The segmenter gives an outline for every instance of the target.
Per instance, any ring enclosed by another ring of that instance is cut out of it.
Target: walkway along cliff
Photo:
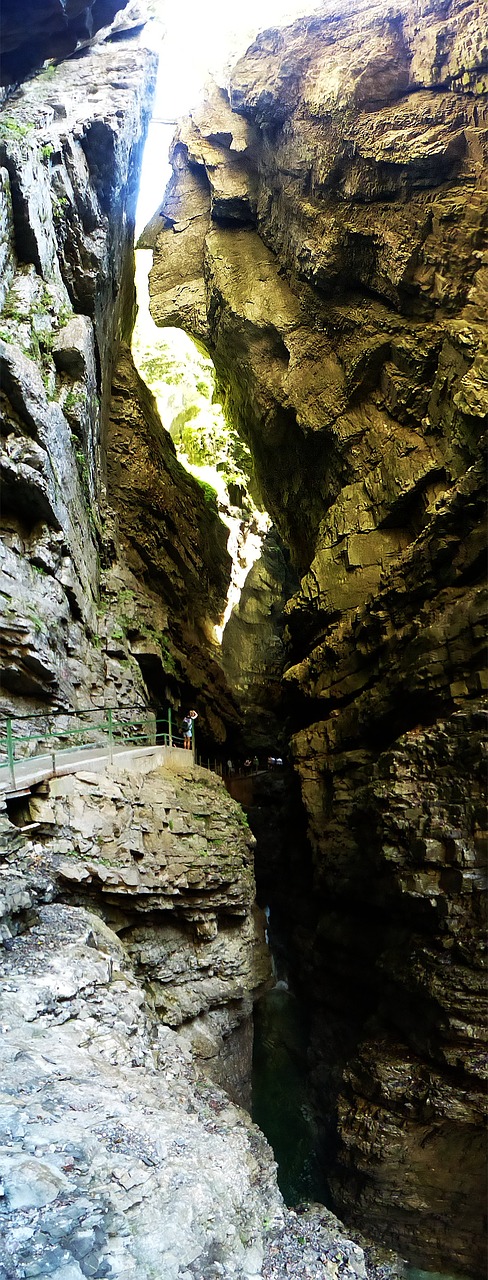
[[[353,0],[259,37],[233,73],[229,94],[218,89],[180,130],[173,149],[174,177],[142,241],[154,249],[150,309],[157,324],[182,326],[203,341],[213,356],[228,416],[252,451],[254,490],[272,517],[276,576],[256,570],[220,656],[212,634],[223,613],[231,566],[217,506],[179,463],[150,393],[132,363],[134,207],[156,69],[138,13],[98,2],[46,6],[45,45],[26,42],[23,6],[5,5],[8,46],[0,120],[2,489],[2,712],[18,728],[32,718],[96,707],[177,707],[197,698],[202,738],[224,753],[244,722],[251,743],[252,670],[259,674],[259,698],[286,732],[297,781],[283,862],[273,853],[275,890],[292,936],[298,987],[312,1017],[311,1071],[315,1102],[333,1159],[331,1190],[344,1220],[420,1264],[477,1277],[484,1273],[483,1080],[483,867],[487,847],[483,752],[486,739],[484,436],[488,398],[486,225],[487,21],[482,4],[398,2],[388,8]],[[12,816],[20,825],[41,824],[33,838],[5,819],[5,996],[22,978],[21,1021],[42,1020],[42,1061],[21,1041],[27,1090],[45,1073],[50,1028],[65,1026],[59,999],[72,1002],[55,1075],[80,1030],[80,1079],[87,1070],[81,1020],[113,1019],[110,1045],[94,1044],[106,1088],[120,1065],[127,1112],[97,1117],[109,1153],[105,1173],[129,1198],[91,1205],[89,1263],[78,1240],[69,1276],[116,1274],[150,1276],[162,1257],[158,1239],[132,1255],[122,1229],[146,1168],[160,1169],[163,1151],[135,1146],[132,1104],[144,1089],[146,1115],[154,1115],[153,1072],[183,1080],[194,1071],[173,1028],[188,1020],[203,1053],[240,1022],[267,970],[251,963],[253,886],[244,831],[242,878],[227,868],[234,901],[209,910],[207,871],[192,888],[164,865],[177,836],[201,859],[209,817],[188,799],[188,824],[170,834],[168,814],[141,813],[127,780],[102,786],[87,775],[62,797],[57,783]],[[232,1162],[228,1236],[206,1193],[181,1268],[177,1249],[187,1228],[176,1222],[160,1279],[273,1276],[269,1242],[287,1225],[264,1142],[230,1110],[221,1133],[222,1151],[245,1153],[246,1186]],[[73,1223],[55,1239],[56,1216],[79,1156],[82,1188],[94,1147],[83,1146],[77,1122],[72,1148],[43,1167],[43,1220],[58,1272]],[[246,600],[260,592],[253,616],[279,611],[277,646],[266,628],[270,667],[256,659],[260,627],[246,634]],[[119,1007],[135,990],[123,938],[138,969],[144,951],[150,1004],[127,1025]],[[23,1199],[37,1155],[22,1148],[22,1169],[6,1202],[34,1218],[40,1207]],[[304,1247],[316,1228],[289,1218],[296,1280],[308,1273]],[[239,811],[214,782],[224,842]],[[197,1109],[207,1135],[226,1100],[216,1085],[208,1107]],[[19,1280],[32,1246],[12,1239],[12,1268]],[[341,1241],[352,1274],[364,1274],[361,1250]],[[41,930],[47,982],[35,967],[33,929]],[[193,981],[193,957],[202,950],[215,972]],[[89,807],[106,812],[80,828],[81,793]],[[239,1207],[252,1196],[252,1230],[247,1238]],[[56,1097],[43,1097],[43,1142]],[[33,1012],[28,987],[32,973],[43,989]],[[6,1144],[24,1143],[17,1115]],[[83,969],[60,993],[75,956]],[[93,906],[119,936],[90,921]],[[211,1006],[215,1025],[192,1025]]]

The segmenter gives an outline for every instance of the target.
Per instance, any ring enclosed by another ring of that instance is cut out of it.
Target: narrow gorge
[[[163,344],[179,329],[196,342],[194,385],[165,418],[156,387],[171,380],[170,357],[143,348],[135,284],[135,217],[144,148],[156,96],[157,45],[171,9],[156,0],[3,0],[0,103],[1,653],[0,830],[1,1280],[48,1276],[55,1280],[394,1280],[427,1276],[479,1280],[486,1268],[486,552],[488,10],[482,0],[333,1],[261,33],[175,130],[168,188],[155,174],[155,210],[136,243],[149,260],[149,308]],[[305,1088],[319,1178],[308,1202],[285,1204],[272,1148],[251,1117],[253,1014],[275,983],[267,935],[280,949],[306,1042],[293,1048],[298,1089]],[[182,750],[181,719],[196,707],[196,750]],[[206,395],[212,421],[207,436],[199,412]],[[225,608],[239,573],[240,599]]]

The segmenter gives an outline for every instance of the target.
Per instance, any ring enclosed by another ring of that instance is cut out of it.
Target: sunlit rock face
[[[295,584],[295,577],[290,571],[289,561],[273,530],[264,539],[260,554],[247,575],[239,600],[233,609],[223,633],[222,642],[222,665],[230,687],[235,693],[242,711],[243,728],[248,749],[261,752],[261,762],[272,746],[278,755],[283,749],[282,698],[282,676],[286,658],[285,629],[285,605]]]
[[[227,549],[228,531],[220,519],[215,499],[178,461],[170,435],[163,427],[152,395],[137,373],[128,348],[122,347],[114,373],[107,448],[107,495],[110,506],[117,514],[120,545],[119,557],[136,580],[164,603],[165,625],[159,639],[168,650],[167,672],[186,687],[198,691],[199,713],[213,742],[225,740],[227,725],[238,717],[219,665],[211,655],[211,627],[224,613],[231,564]],[[149,648],[144,651],[143,628],[135,624],[131,629],[130,650],[142,660],[152,687],[156,693],[165,653],[154,654],[156,660],[151,670]],[[152,643],[156,639],[153,620]]]
[[[299,929],[306,988],[314,1006],[314,1078],[319,1107],[339,1139],[333,1186],[339,1202],[364,1226],[373,1225],[416,1261],[481,1275],[483,1262],[480,1150],[481,1080],[482,866],[486,853],[481,745],[484,689],[484,468],[480,462],[488,399],[486,372],[486,22],[478,6],[399,4],[389,11],[362,3],[328,7],[319,15],[260,37],[233,73],[229,105],[221,92],[180,131],[167,203],[148,231],[155,244],[151,307],[157,323],[185,323],[209,342],[231,413],[251,447],[266,505],[301,574],[301,584],[287,605],[292,661],[285,679],[295,731],[291,742],[306,811],[315,878],[309,932]]]

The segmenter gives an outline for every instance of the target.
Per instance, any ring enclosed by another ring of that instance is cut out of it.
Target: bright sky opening
[[[154,110],[144,157],[137,217],[137,235],[161,203],[170,172],[167,156],[177,121],[188,114],[201,100],[205,84],[211,77],[225,88],[234,64],[244,53],[259,32],[270,27],[287,25],[300,15],[312,13],[321,6],[322,0],[246,0],[242,7],[225,0],[180,0],[174,5],[153,0],[151,8],[158,18],[153,24],[150,41],[159,54],[159,68]]]

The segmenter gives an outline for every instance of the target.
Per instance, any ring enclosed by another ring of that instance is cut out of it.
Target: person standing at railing
[[[190,750],[192,749],[193,728],[193,723],[198,717],[198,713],[194,710],[190,710],[184,718],[182,722],[183,744],[184,748]]]

